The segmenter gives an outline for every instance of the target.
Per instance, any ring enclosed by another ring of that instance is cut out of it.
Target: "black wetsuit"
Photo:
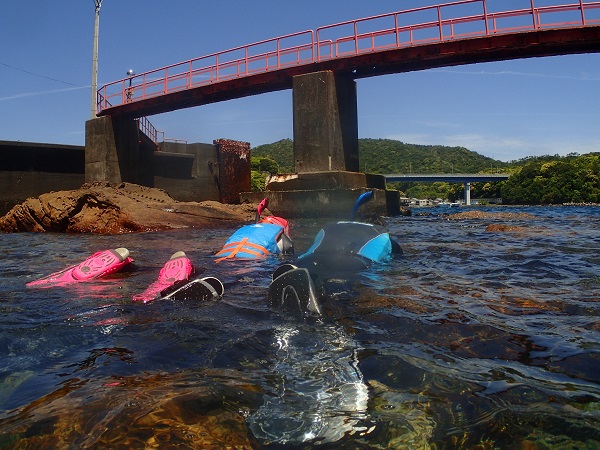
[[[399,244],[389,236],[389,231],[383,226],[351,221],[329,222],[317,235],[313,244],[309,250],[298,258],[295,264],[282,266],[273,275],[273,281],[269,290],[269,304],[274,308],[295,316],[320,315],[322,311],[321,306],[325,299],[336,294],[335,290],[342,291],[347,290],[354,274],[369,267],[374,263],[386,262],[394,253],[402,253]]]

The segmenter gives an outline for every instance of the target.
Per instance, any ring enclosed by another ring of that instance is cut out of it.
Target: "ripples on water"
[[[534,214],[535,218],[449,220],[442,209],[414,209],[412,217],[389,218],[388,224],[403,246],[404,256],[346,282],[332,283],[326,316],[322,320],[297,323],[269,312],[265,302],[271,272],[280,262],[214,264],[210,254],[219,248],[233,230],[192,230],[112,236],[25,234],[1,235],[0,334],[0,447],[49,447],[142,448],[180,445],[184,448],[308,448],[316,442],[330,448],[600,448],[600,210],[596,208],[501,208],[481,211]],[[185,250],[198,269],[219,277],[225,284],[226,294],[220,302],[155,302],[145,305],[132,304],[131,297],[152,282],[165,261],[177,250]],[[126,246],[135,260],[135,270],[105,280],[66,288],[25,289],[24,283],[62,268],[99,249]],[[318,224],[304,219],[291,227],[298,255],[309,246]],[[490,223],[510,224],[515,230],[503,232],[485,231]]]

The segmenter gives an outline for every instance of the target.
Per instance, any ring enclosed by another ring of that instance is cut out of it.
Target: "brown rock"
[[[29,448],[142,449],[238,449],[248,450],[259,447],[246,426],[244,412],[257,407],[259,387],[241,378],[242,374],[215,370],[201,373],[208,381],[213,377],[209,388],[206,383],[198,382],[199,373],[184,372],[173,374],[152,374],[145,376],[117,377],[107,380],[71,380],[58,389],[24,406],[10,418],[0,418],[0,440],[2,448],[25,449]],[[239,411],[230,407],[234,402],[239,406]],[[119,349],[106,349],[117,353]]]
[[[506,232],[517,231],[521,228],[515,226],[503,224],[491,224],[486,227],[486,231],[491,232]]]
[[[462,212],[448,215],[448,219],[456,220],[471,219],[492,219],[509,220],[532,219],[537,219],[538,217],[531,214],[525,213],[504,212],[500,212],[494,213],[475,210],[469,210],[471,211]]]
[[[0,218],[0,231],[7,232],[33,231],[38,232],[50,231],[55,232],[113,234],[181,228],[215,228],[234,223],[250,222],[255,216],[256,205],[247,204],[239,205],[226,205],[215,201],[195,202],[179,202],[170,197],[164,190],[125,183],[115,187],[105,183],[84,184],[79,190],[53,192],[44,194],[37,198],[30,198],[10,210],[4,217]]]

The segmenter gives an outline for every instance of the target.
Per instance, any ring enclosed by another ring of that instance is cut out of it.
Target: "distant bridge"
[[[502,181],[509,178],[510,174],[467,174],[463,173],[451,174],[443,173],[445,174],[388,174],[384,175],[387,182],[433,182],[437,181],[454,182],[463,182],[461,183],[474,182]]]
[[[471,205],[470,192],[470,182],[479,182],[502,181],[508,179],[510,175],[508,174],[456,174],[388,174],[384,175],[386,182],[434,182],[438,181],[453,182],[460,182],[464,183],[464,200],[466,205]]]

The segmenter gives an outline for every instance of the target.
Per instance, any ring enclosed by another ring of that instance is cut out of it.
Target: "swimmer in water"
[[[268,300],[270,307],[296,317],[318,316],[322,314],[322,304],[326,297],[322,292],[329,279],[350,278],[358,272],[379,263],[384,263],[390,260],[394,254],[401,254],[402,250],[399,244],[391,235],[385,226],[355,220],[357,209],[373,197],[373,191],[368,191],[358,198],[349,221],[337,221],[326,224],[317,234],[311,247],[292,264],[286,264],[278,268],[273,274],[273,280],[269,288]]]

